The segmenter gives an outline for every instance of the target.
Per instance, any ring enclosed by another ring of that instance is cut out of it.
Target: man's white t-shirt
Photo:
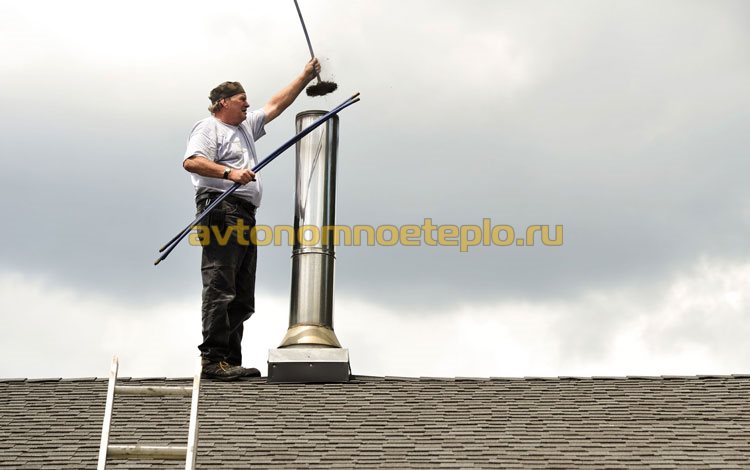
[[[213,116],[208,117],[196,123],[190,133],[183,161],[193,156],[201,156],[220,164],[235,169],[250,169],[257,164],[257,158],[254,142],[265,135],[264,125],[266,116],[263,110],[259,109],[248,114],[247,119],[237,126],[225,124]],[[256,175],[256,180],[239,187],[233,194],[249,201],[256,207],[260,206],[262,195],[262,188],[260,175]],[[223,192],[230,188],[234,183],[226,179],[205,177],[191,173],[192,182],[197,191],[199,187],[215,189]]]

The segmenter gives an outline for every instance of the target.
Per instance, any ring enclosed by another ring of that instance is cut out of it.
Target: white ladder
[[[113,356],[109,377],[107,396],[98,461],[98,470],[106,470],[106,459],[146,459],[185,460],[185,470],[194,470],[196,458],[198,429],[198,403],[200,387],[201,363],[199,358],[192,387],[182,386],[122,386],[116,384],[119,366],[117,356]],[[115,393],[119,395],[129,395],[155,397],[170,396],[192,396],[187,446],[181,446],[109,445],[109,437]]]

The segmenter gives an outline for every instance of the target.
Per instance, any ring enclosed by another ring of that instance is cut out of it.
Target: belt
[[[217,191],[205,190],[201,191],[200,188],[195,197],[196,204],[199,204],[205,201],[215,199],[224,193]],[[239,205],[254,214],[257,208],[249,201],[231,194],[224,199],[227,201]]]

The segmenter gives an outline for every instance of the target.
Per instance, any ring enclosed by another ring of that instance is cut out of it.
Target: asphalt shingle
[[[353,467],[430,468],[749,468],[750,460],[750,375],[741,376],[469,379],[355,377],[347,384],[270,384],[263,378],[230,383],[203,381],[200,402],[198,468],[344,468]],[[94,468],[97,458],[107,383],[101,379],[0,380],[0,468]],[[187,438],[189,398],[147,398],[124,396],[116,398],[110,444],[183,445]],[[108,468],[181,468],[180,462],[139,461],[110,461]],[[131,383],[190,385],[189,379],[127,379]]]

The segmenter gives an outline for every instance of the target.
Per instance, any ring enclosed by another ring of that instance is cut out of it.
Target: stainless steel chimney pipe
[[[335,116],[297,143],[296,151],[296,178],[294,227],[296,234],[292,258],[292,280],[289,328],[279,348],[269,350],[268,382],[314,383],[347,382],[351,375],[348,350],[341,347],[333,329],[334,241],[332,237],[323,237],[324,229],[335,225],[336,170],[339,118]],[[325,111],[305,111],[296,116],[296,125],[299,130],[324,115]],[[302,238],[306,231],[310,236]]]
[[[289,328],[279,347],[341,347],[333,329],[333,305],[335,253],[332,232],[327,232],[326,227],[335,227],[336,174],[339,118],[334,116],[296,144],[296,183],[294,229],[296,234],[292,258],[292,278]],[[305,111],[296,115],[296,127],[299,131],[324,115],[326,111]]]

